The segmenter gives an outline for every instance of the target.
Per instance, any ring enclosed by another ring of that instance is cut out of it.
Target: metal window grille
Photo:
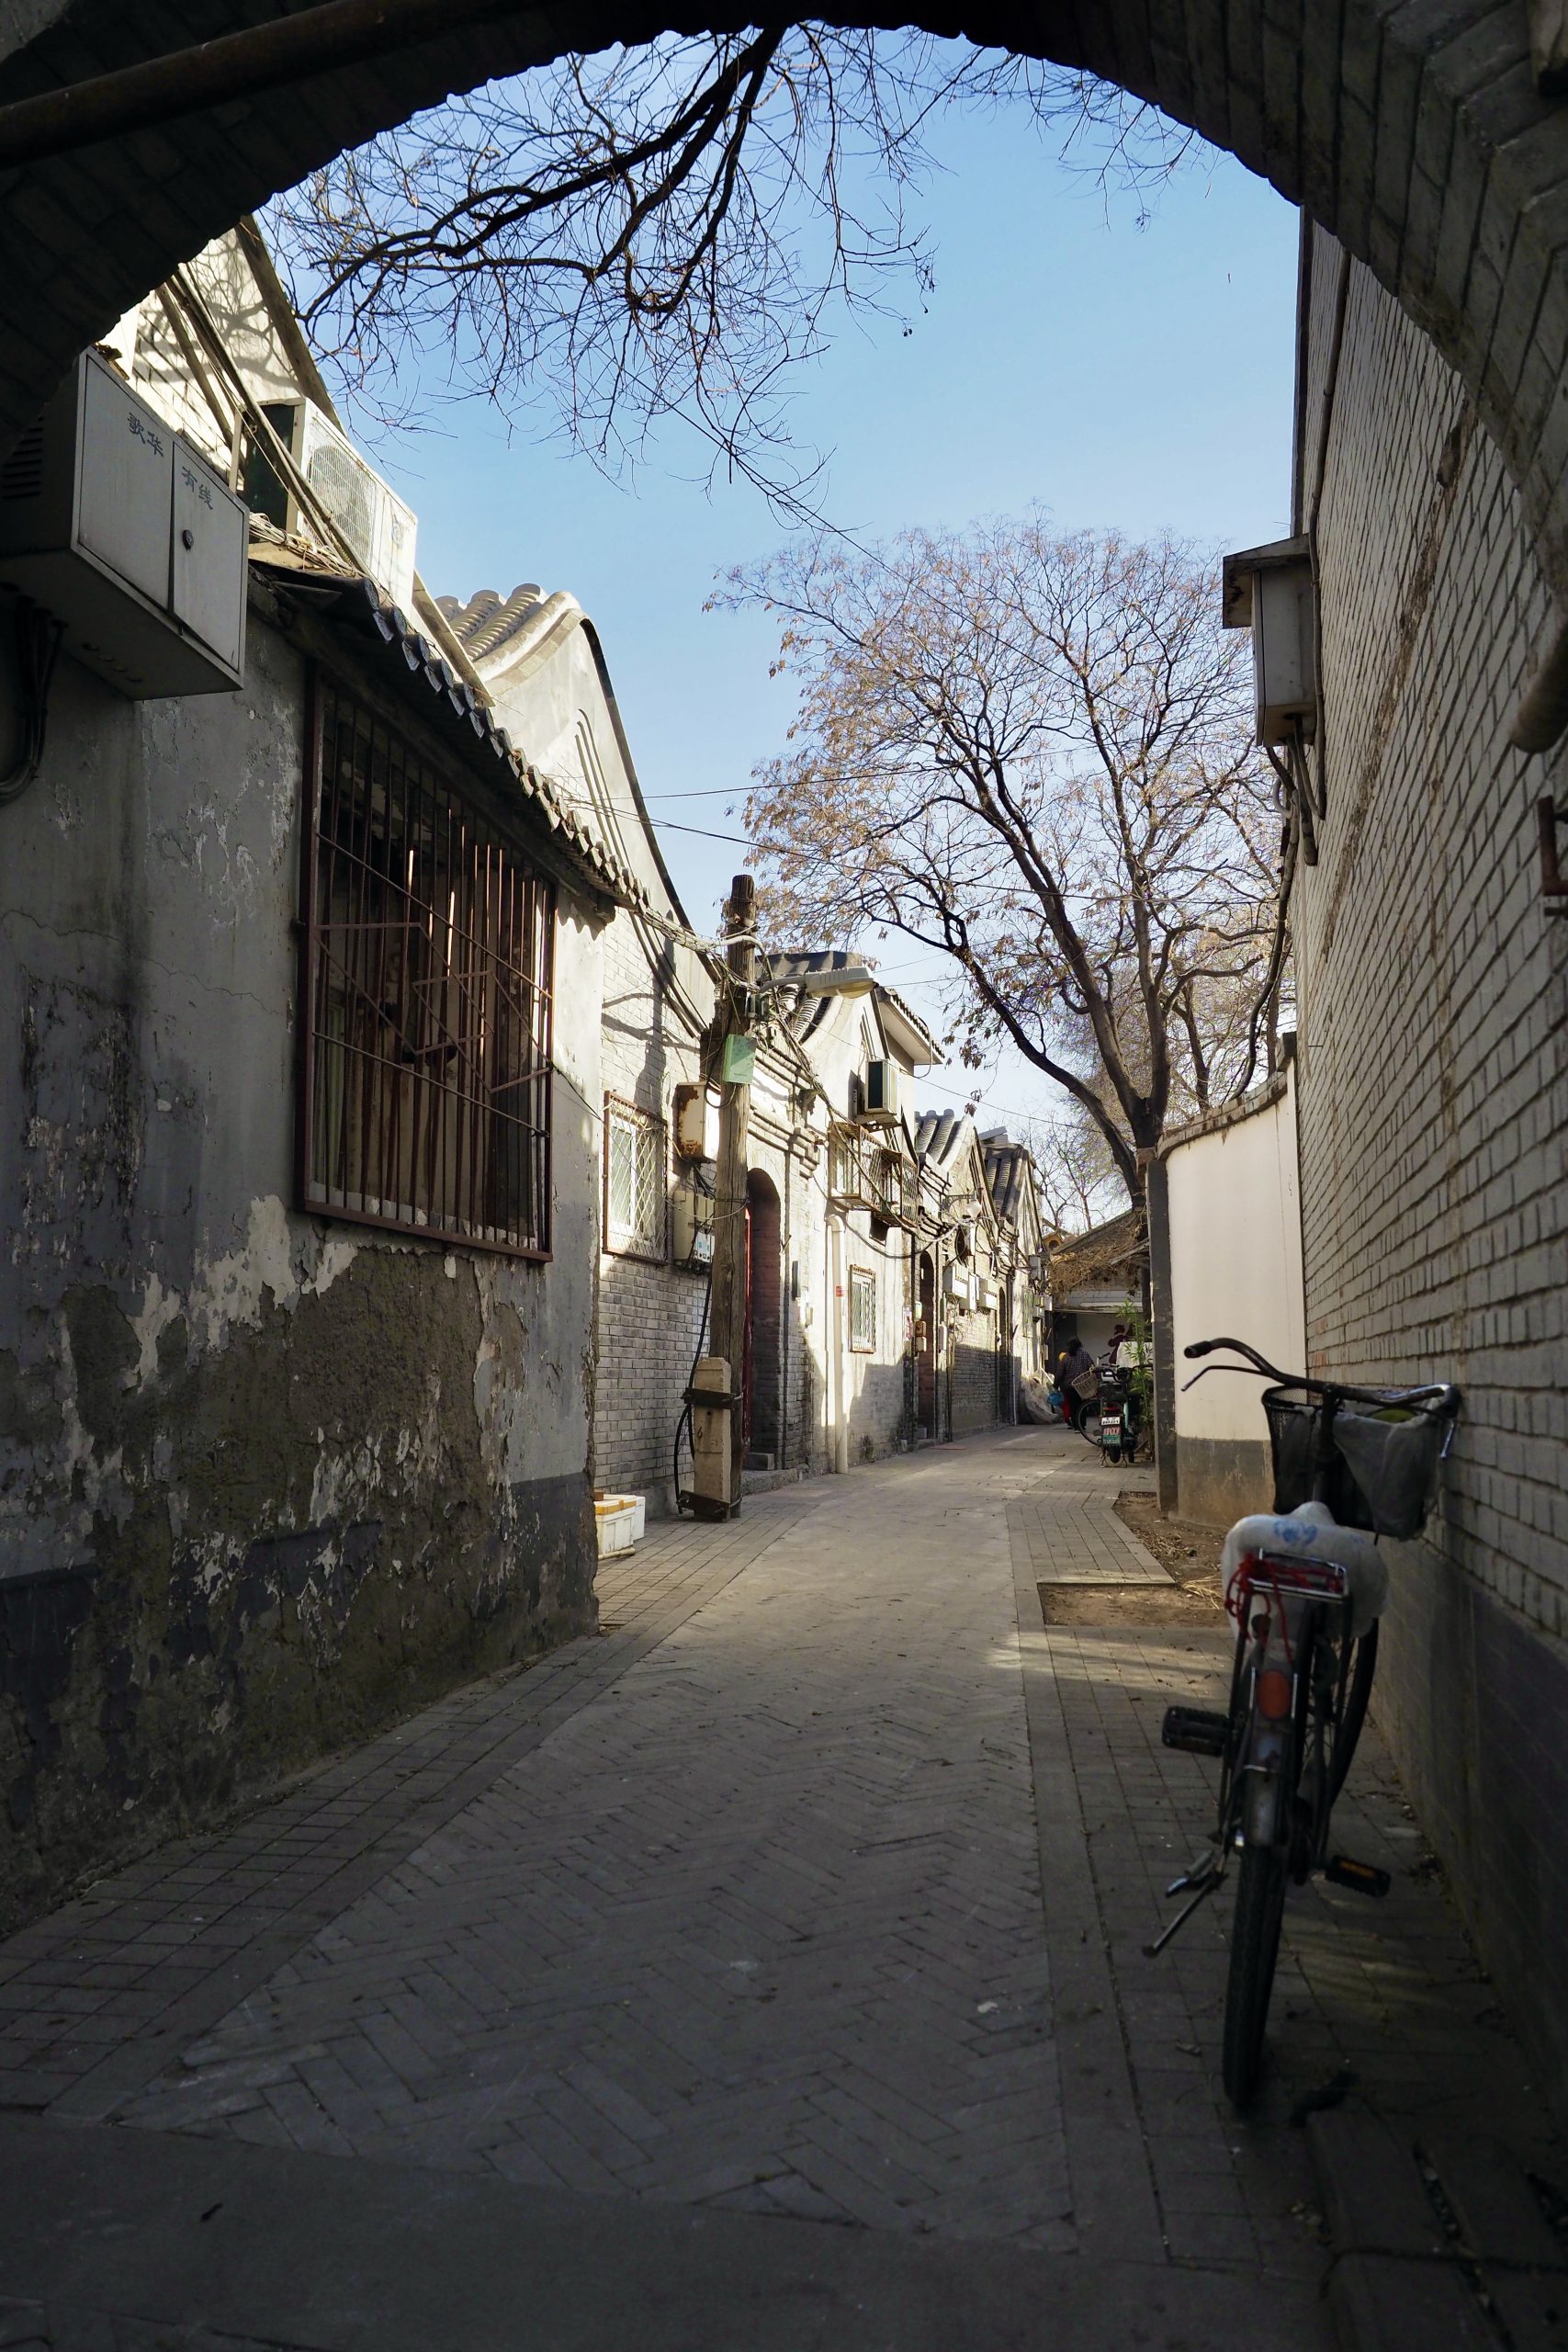
[[[854,1268],[850,1274],[851,1348],[861,1351],[874,1351],[876,1342],[876,1279],[874,1272]]]
[[[605,1248],[613,1252],[664,1261],[667,1255],[667,1208],[665,1129],[662,1122],[630,1103],[606,1096],[604,1125],[605,1174],[604,1212]]]
[[[522,1255],[545,1256],[549,1246],[553,892],[447,779],[344,687],[324,677],[318,686],[318,735],[306,871],[306,1004],[300,1159],[303,1204],[321,1213]]]

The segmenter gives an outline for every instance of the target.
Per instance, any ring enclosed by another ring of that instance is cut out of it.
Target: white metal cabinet
[[[173,507],[171,607],[176,620],[210,649],[226,668],[239,674],[243,670],[248,526],[244,509],[215,470],[181,437],[176,444],[173,474]]]
[[[0,469],[0,589],[28,597],[61,621],[63,649],[132,699],[232,690],[242,683],[248,568],[248,524],[244,508],[217,473],[106,362],[89,351]]]
[[[80,401],[78,437],[77,538],[82,547],[157,605],[167,604],[170,574],[170,518],[174,469],[175,432],[100,363],[85,368]]]

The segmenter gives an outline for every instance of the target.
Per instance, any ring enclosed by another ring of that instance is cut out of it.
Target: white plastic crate
[[[598,1556],[602,1558],[631,1551],[644,1534],[646,1526],[646,1498],[641,1495],[604,1495],[595,1496],[595,1507]]]

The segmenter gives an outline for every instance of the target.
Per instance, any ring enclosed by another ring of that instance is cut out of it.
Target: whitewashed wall
[[[1271,1490],[1266,1423],[1258,1379],[1214,1371],[1186,1391],[1180,1385],[1196,1369],[1182,1354],[1188,1343],[1224,1334],[1243,1340],[1288,1370],[1305,1368],[1305,1332],[1293,1063],[1250,1110],[1214,1118],[1168,1144],[1163,1154],[1168,1216],[1170,1338],[1176,1385],[1174,1404],[1179,1509],[1185,1515],[1222,1523],[1268,1503]]]

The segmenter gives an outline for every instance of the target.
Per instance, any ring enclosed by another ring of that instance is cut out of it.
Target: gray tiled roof
[[[540,584],[530,582],[518,585],[504,599],[495,589],[481,589],[465,602],[449,594],[435,601],[469,656],[477,662],[492,657],[525,626],[531,614],[546,600]]]
[[[308,592],[314,608],[384,649],[382,657],[403,689],[422,683],[432,698],[417,697],[426,718],[463,736],[463,748],[508,770],[526,818],[548,835],[556,855],[594,890],[625,903],[647,898],[642,885],[560,799],[548,781],[524,762],[497,721],[486,697],[456,674],[438,650],[367,578],[313,571],[308,574],[284,553],[261,544],[252,548],[252,560],[258,570],[287,575],[291,589]]]

